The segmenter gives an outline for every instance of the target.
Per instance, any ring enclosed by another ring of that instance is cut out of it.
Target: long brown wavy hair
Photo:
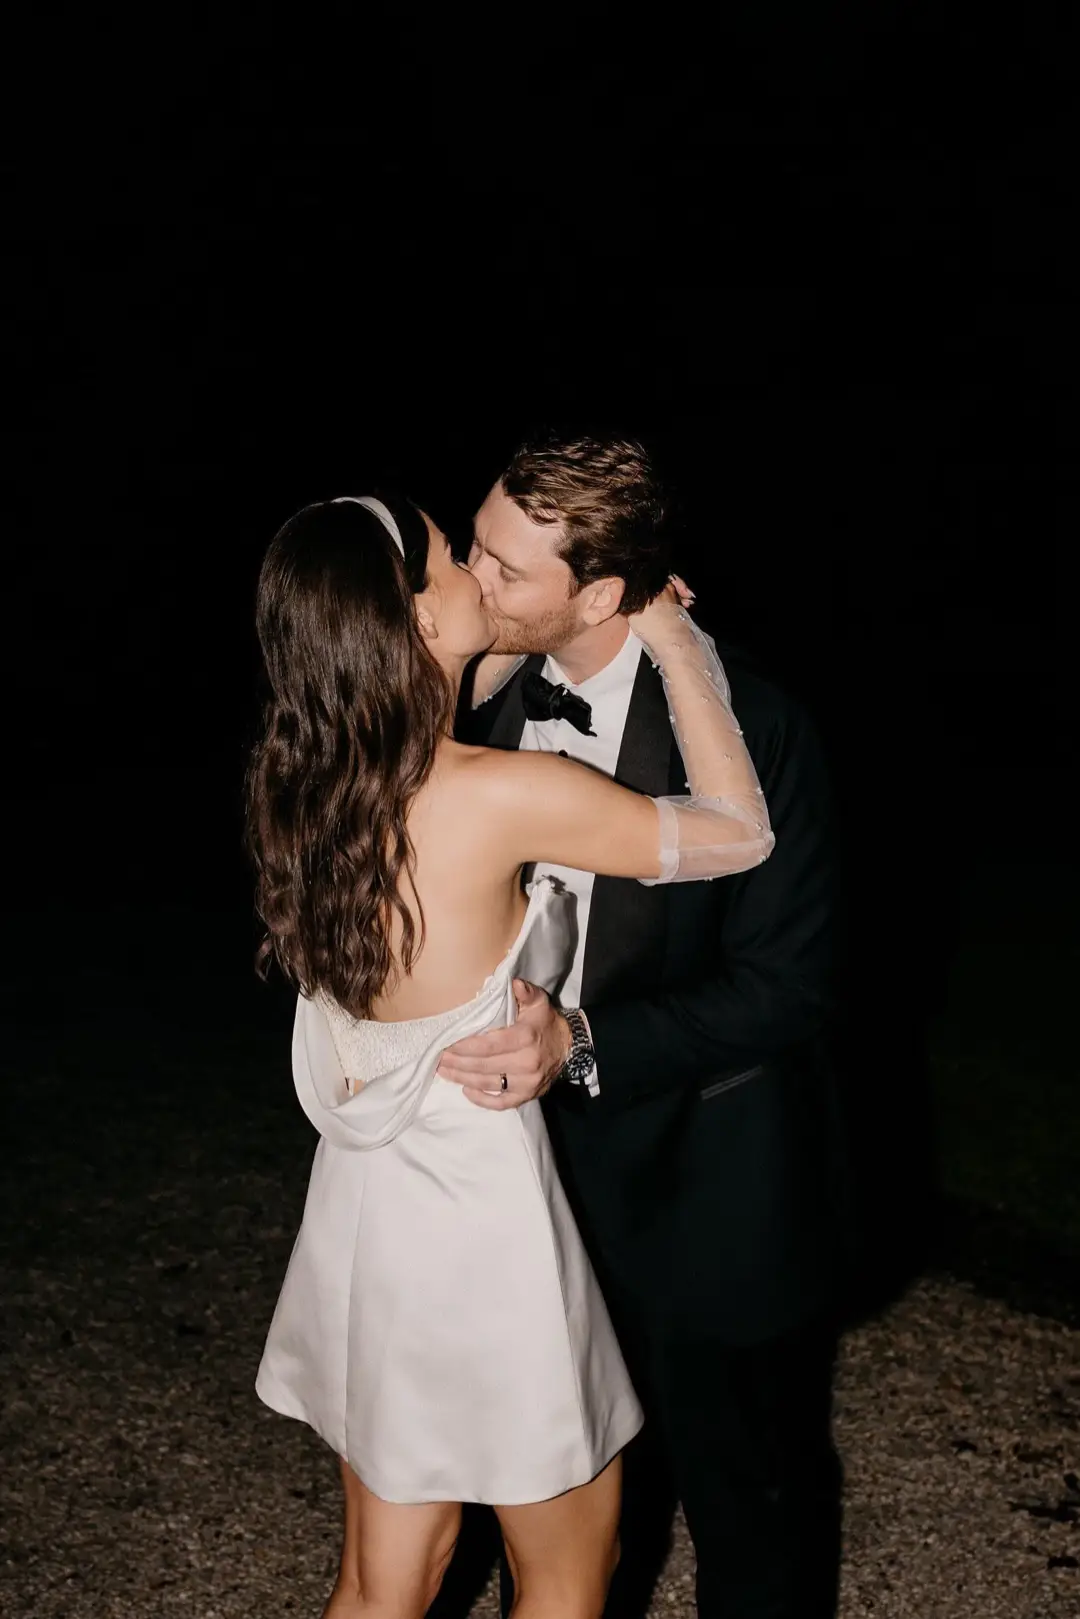
[[[408,501],[383,497],[403,534],[404,557],[375,513],[353,502],[325,502],[307,507],[288,521],[269,544],[259,577],[256,622],[269,687],[261,736],[253,750],[247,778],[247,842],[257,875],[256,908],[267,930],[257,950],[256,969],[265,977],[272,961],[306,997],[322,989],[356,1016],[369,1016],[372,1003],[397,970],[407,974],[423,941],[423,917],[417,901],[420,934],[400,890],[413,882],[414,853],[405,822],[410,805],[432,770],[438,740],[452,725],[452,689],[420,635],[413,598],[426,580],[428,530],[420,511]],[[401,922],[396,962],[390,945],[394,915]]]

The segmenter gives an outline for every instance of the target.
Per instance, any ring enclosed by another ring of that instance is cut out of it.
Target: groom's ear
[[[585,588],[582,617],[586,623],[593,626],[601,624],[617,614],[620,608],[625,590],[625,581],[617,577],[613,576],[592,583]]]

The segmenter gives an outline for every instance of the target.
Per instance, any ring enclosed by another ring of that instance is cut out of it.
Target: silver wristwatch
[[[568,1081],[574,1084],[587,1083],[596,1066],[595,1051],[585,1019],[580,1009],[572,1008],[563,1012],[571,1032],[572,1042],[570,1051],[556,1077],[556,1081]]]

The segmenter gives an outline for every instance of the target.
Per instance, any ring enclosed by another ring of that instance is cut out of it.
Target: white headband
[[[378,498],[371,496],[358,497],[347,496],[335,498],[330,502],[334,504],[348,502],[357,503],[369,510],[377,517],[392,538],[403,558],[405,553],[402,537],[397,523],[388,507]]]

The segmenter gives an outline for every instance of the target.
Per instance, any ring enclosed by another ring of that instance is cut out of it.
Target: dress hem
[[[343,1447],[282,1391],[280,1385],[260,1379],[256,1381],[256,1393],[263,1403],[278,1414],[304,1423],[344,1460],[369,1491],[388,1505],[419,1505],[446,1502],[497,1507],[511,1507],[540,1504],[587,1484],[599,1475],[643,1427],[643,1418],[638,1407],[622,1401],[614,1410],[607,1426],[609,1438],[599,1451],[584,1460],[580,1469],[571,1470],[571,1477],[548,1491],[542,1483],[525,1495],[513,1490],[505,1492],[445,1492],[429,1494],[402,1493],[401,1489],[381,1487],[372,1468],[358,1466]]]

